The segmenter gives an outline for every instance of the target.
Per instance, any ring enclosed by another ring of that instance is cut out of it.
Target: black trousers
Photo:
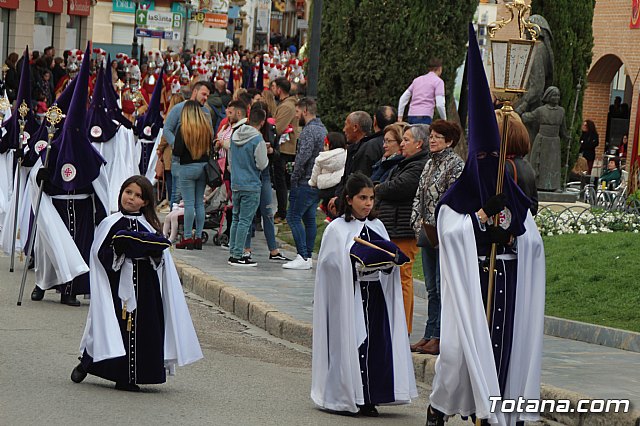
[[[279,153],[279,155],[274,156],[273,167],[274,187],[276,192],[277,204],[277,208],[276,215],[281,218],[286,218],[288,195],[288,178],[286,168],[286,163],[294,161],[295,157],[294,155]]]

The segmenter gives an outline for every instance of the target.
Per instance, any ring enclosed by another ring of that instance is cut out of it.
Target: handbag
[[[422,222],[420,232],[418,236],[417,245],[419,247],[431,247],[437,249],[439,244],[437,230],[435,226]]]
[[[204,167],[205,172],[206,184],[213,189],[217,188],[222,185],[223,181],[223,172],[219,164],[218,159],[216,154],[212,154],[214,155],[210,155],[208,160]]]

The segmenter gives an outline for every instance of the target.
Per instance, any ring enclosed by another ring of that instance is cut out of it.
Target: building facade
[[[638,76],[640,72],[640,23],[638,17],[638,11],[633,8],[631,0],[596,0],[593,27],[594,45],[592,62],[588,72],[583,105],[583,119],[590,119],[594,121],[598,130],[601,142],[597,152],[597,158],[601,160],[606,143],[618,145],[624,132],[628,134],[628,150],[627,158],[630,158],[630,153],[638,148],[638,132],[640,105],[640,90],[638,90]],[[609,117],[609,109],[616,96],[621,96],[622,102],[628,106],[628,119]]]
[[[52,46],[56,49],[56,55],[61,56],[63,51],[74,48],[84,48],[92,32],[92,0],[0,0],[0,57],[3,62],[12,51],[21,54],[26,46],[31,50],[42,51],[45,47]]]

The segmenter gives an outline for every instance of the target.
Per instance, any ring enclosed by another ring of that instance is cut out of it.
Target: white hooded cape
[[[35,258],[36,285],[40,288],[45,290],[64,283],[71,281],[76,277],[90,271],[65,225],[54,206],[50,196],[43,192],[38,216],[34,250]],[[99,175],[92,183],[96,195],[104,207],[108,206],[108,184],[104,166],[101,166]],[[30,194],[30,200],[33,211],[35,209],[39,192],[36,180],[37,171],[41,168],[43,162],[39,158],[31,171],[29,177],[28,188],[24,191]]]
[[[95,362],[122,356],[126,354],[113,305],[110,283],[106,271],[98,258],[98,252],[112,226],[124,215],[119,212],[108,217],[97,227],[93,244],[91,249],[90,266],[91,301],[86,324],[80,347],[80,355],[86,350]],[[203,356],[184,296],[178,273],[169,250],[164,250],[162,263],[157,270],[161,291],[165,325],[164,350],[165,366],[170,374],[174,373],[176,365],[183,366],[200,360]],[[149,229],[154,228],[141,216],[135,218]],[[132,282],[132,276],[120,277],[121,286],[124,281]]]
[[[481,292],[477,252],[472,221],[470,215],[461,215],[444,204],[439,212],[437,229],[440,243],[441,298],[442,304],[440,354],[436,362],[435,372],[430,399],[431,405],[446,415],[469,415],[475,413],[479,418],[488,419],[491,424],[514,425],[517,420],[534,421],[539,419],[539,413],[491,413],[489,396],[501,396]],[[540,381],[544,320],[545,282],[545,261],[543,243],[532,216],[529,212],[525,224],[526,232],[517,238],[518,261],[516,301],[512,349],[504,399],[516,399],[520,396],[526,399],[540,399]]]
[[[358,405],[364,404],[363,388],[358,355],[358,348],[364,341],[367,335],[360,291],[355,291],[349,253],[354,236],[358,236],[364,225],[387,240],[389,236],[380,220],[366,221],[353,220],[347,223],[343,218],[337,218],[325,229],[318,259],[314,294],[313,317],[312,379],[311,398],[321,408],[337,411],[358,412]],[[406,325],[399,270],[396,266],[390,275],[379,273],[388,313],[392,344],[395,404],[410,403],[412,398],[418,397]]]
[[[107,214],[118,211],[119,192],[124,181],[131,176],[139,174],[135,151],[135,139],[132,129],[128,129],[124,126],[120,125],[116,133],[112,139],[107,142],[101,143],[92,143],[95,149],[100,153],[107,163],[105,167],[108,180],[108,187],[109,201],[107,207]]]

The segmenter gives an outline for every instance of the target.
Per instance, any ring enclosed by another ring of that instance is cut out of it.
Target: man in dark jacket
[[[427,125],[415,125],[410,127],[405,131],[401,145],[401,152],[404,158],[391,172],[387,180],[375,187],[376,206],[378,213],[378,217],[383,223],[389,234],[390,238],[411,261],[400,267],[400,271],[404,304],[408,330],[411,334],[413,311],[413,283],[412,268],[415,257],[418,252],[414,231],[411,225],[412,204],[417,190],[420,178],[428,157],[428,142],[429,134]]]
[[[295,259],[282,265],[286,269],[310,269],[312,265],[312,253],[317,231],[315,218],[319,197],[317,188],[310,187],[308,183],[311,176],[316,158],[323,148],[327,130],[317,115],[317,105],[314,99],[304,98],[296,103],[296,116],[299,120],[299,124],[304,126],[297,143],[297,150],[294,169],[291,178],[291,189],[289,197],[289,208],[287,214],[287,220],[296,244],[297,254]]]

